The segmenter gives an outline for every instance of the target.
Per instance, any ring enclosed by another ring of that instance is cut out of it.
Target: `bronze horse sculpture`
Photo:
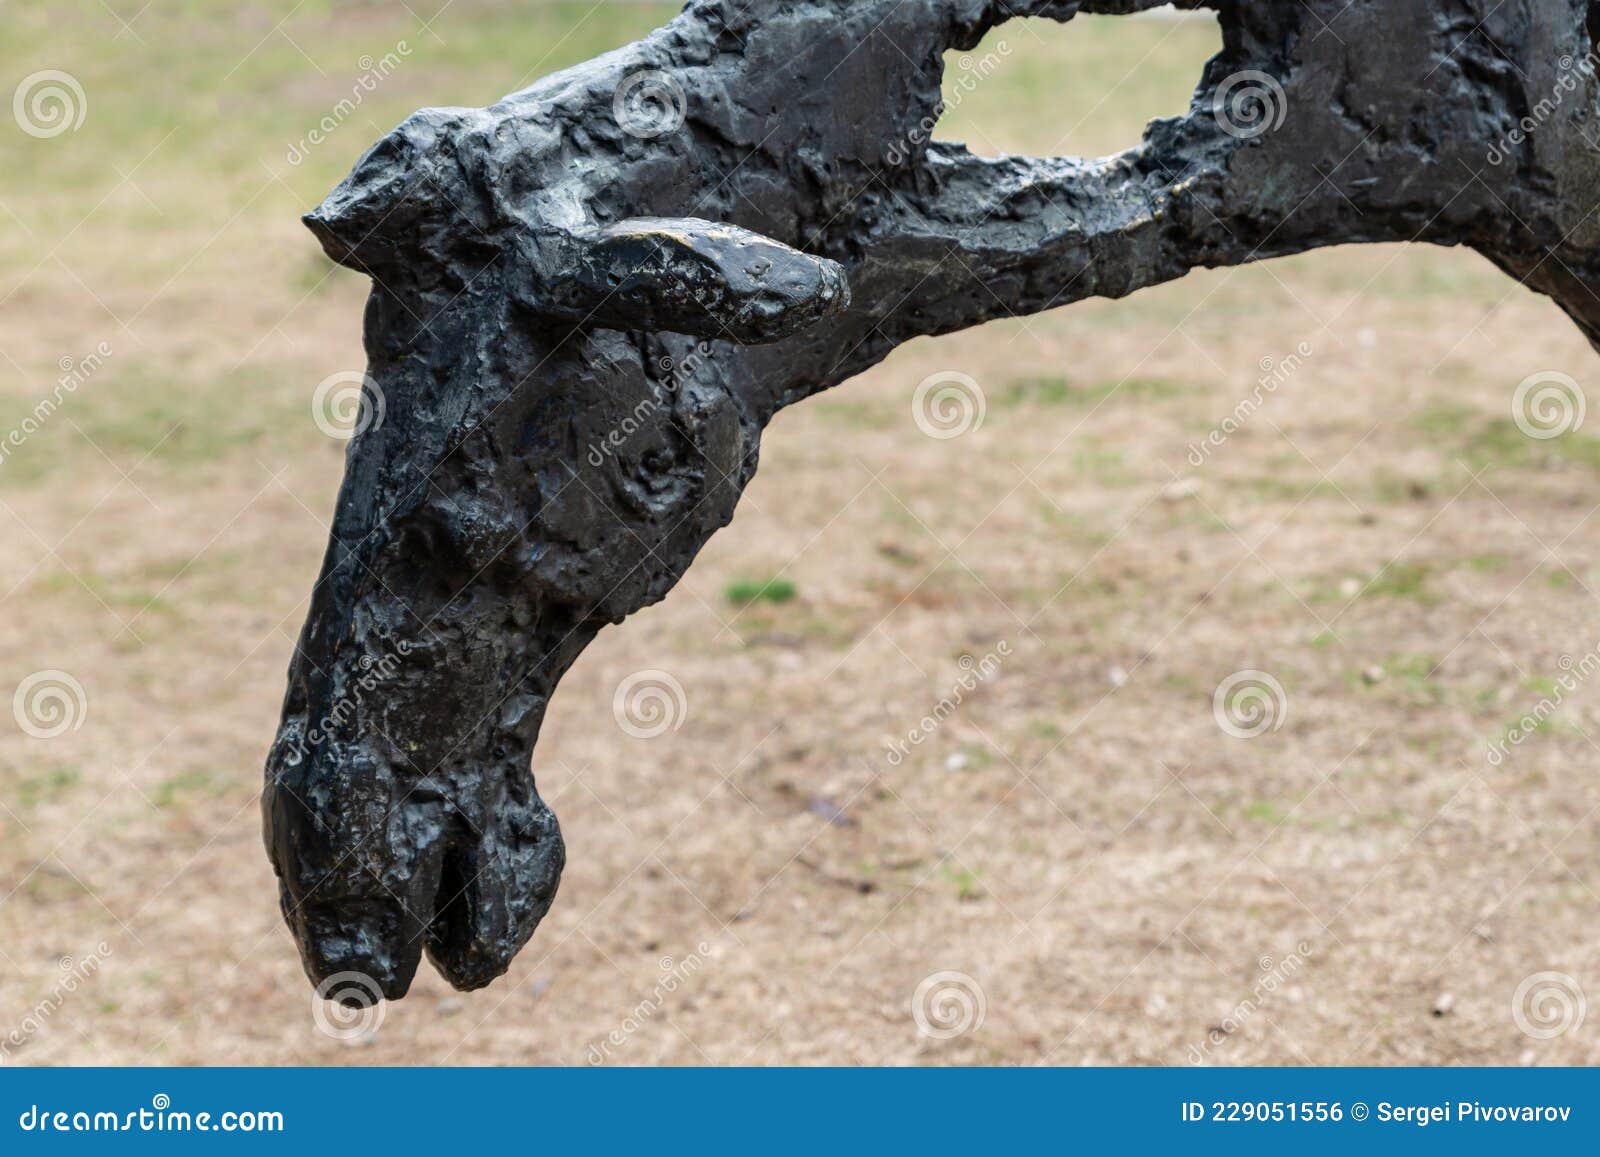
[[[384,137],[306,222],[334,260],[368,275],[366,400],[384,414],[352,440],[328,551],[291,669],[281,728],[265,769],[264,828],[286,915],[313,982],[357,972],[390,999],[405,994],[424,951],[454,986],[480,988],[504,972],[551,905],[565,858],[561,833],[529,770],[542,719],[559,679],[601,628],[663,598],[734,509],[756,467],[761,431],[778,410],[850,379],[906,341],[1096,296],[1119,297],[1189,272],[1359,241],[1467,245],[1564,308],[1592,340],[1600,340],[1600,106],[1594,64],[1597,4],[1565,0],[1181,0],[1216,12],[1225,46],[1205,69],[1187,117],[1151,123],[1140,145],[1108,159],[983,157],[927,136],[940,111],[944,60],[1011,18],[1137,13],[1158,0],[692,0],[678,18],[641,41],[540,82],[485,109],[425,109]]]

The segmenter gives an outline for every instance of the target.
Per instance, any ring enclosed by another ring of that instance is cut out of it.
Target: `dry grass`
[[[373,5],[278,19],[251,4],[195,4],[185,23],[149,8],[122,36],[112,18],[26,8],[3,50],[8,77],[51,66],[78,74],[92,101],[84,129],[48,142],[4,134],[0,161],[25,178],[6,189],[0,328],[7,430],[52,388],[58,360],[110,344],[108,363],[0,468],[5,689],[41,668],[71,671],[88,694],[83,726],[50,740],[0,733],[0,1034],[58,991],[61,961],[107,945],[109,959],[10,1056],[18,1063],[575,1063],[640,1009],[650,1014],[609,1053],[613,1063],[1180,1063],[1294,954],[1296,972],[1209,1049],[1214,1063],[1544,1063],[1600,1060],[1594,1023],[1547,1041],[1520,1032],[1510,1002],[1524,976],[1555,969],[1600,993],[1597,704],[1586,686],[1497,767],[1485,752],[1597,638],[1596,446],[1586,433],[1533,442],[1510,422],[1512,388],[1539,369],[1592,379],[1595,356],[1557,312],[1468,254],[1392,249],[1332,251],[912,346],[866,377],[778,419],[741,513],[667,602],[601,638],[562,686],[538,754],[540,787],[561,816],[571,860],[555,910],[509,976],[484,993],[459,997],[429,973],[359,1049],[319,1034],[259,840],[258,779],[341,469],[341,448],[309,420],[313,385],[359,363],[360,279],[329,271],[295,221],[374,135],[418,104],[490,101],[557,43],[549,68],[623,41],[661,16],[456,1],[428,34]],[[1131,142],[1143,112],[1177,110],[1215,33],[1200,25],[1121,21],[1025,32],[1011,74],[956,112],[963,133],[996,146],[1052,148],[1055,124],[1038,121],[1037,76],[1064,77],[1066,107],[1086,113],[1126,73],[1122,89],[1062,149]],[[286,166],[282,149],[347,88],[356,57],[407,36],[416,54],[304,167]],[[618,681],[644,667],[669,670],[688,694],[683,727],[651,741],[623,735],[608,709]],[[989,403],[982,429],[948,442],[922,437],[909,412],[915,384],[950,368],[976,377]],[[1249,667],[1271,672],[1288,694],[1283,727],[1250,741],[1224,735],[1211,710],[1218,682]],[[975,977],[987,1004],[982,1028],[942,1042],[919,1034],[909,1008],[919,981],[943,969]],[[1284,359],[1303,340],[1314,353],[1246,426],[1197,469],[1188,452],[1252,390],[1262,358]],[[885,754],[1000,642],[1012,653],[931,737],[898,762]],[[791,582],[793,599],[729,600],[730,585]]]

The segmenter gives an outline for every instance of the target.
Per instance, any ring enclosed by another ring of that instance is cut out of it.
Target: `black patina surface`
[[[1225,49],[1207,68],[1188,118],[1153,123],[1140,147],[1110,159],[978,158],[917,131],[937,117],[943,59],[1009,17],[1137,12],[1156,0],[695,0],[677,20],[639,43],[548,79],[487,109],[427,109],[383,139],[307,221],[334,259],[373,277],[364,338],[386,419],[352,441],[328,554],[290,675],[283,723],[266,768],[265,837],[309,975],[365,972],[392,998],[406,992],[424,950],[455,986],[477,988],[503,973],[552,903],[565,856],[556,820],[537,794],[529,764],[550,694],[596,632],[664,596],[733,510],[756,465],[761,430],[779,409],[849,379],[908,339],[1161,283],[1201,266],[1229,265],[1341,243],[1412,241],[1469,246],[1563,307],[1592,339],[1600,338],[1600,150],[1588,0],[1187,0],[1219,13]],[[687,116],[670,131],[628,131],[615,112],[618,90],[651,69]],[[1247,71],[1282,88],[1282,118],[1241,131],[1214,107]]]

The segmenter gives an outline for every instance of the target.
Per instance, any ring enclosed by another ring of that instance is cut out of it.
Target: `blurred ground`
[[[1598,645],[1600,446],[1587,429],[1535,440],[1511,420],[1517,383],[1547,370],[1594,382],[1596,357],[1557,310],[1466,253],[1390,248],[1325,252],[913,345],[864,378],[778,418],[741,511],[670,599],[590,647],[553,704],[535,770],[568,838],[569,865],[555,909],[509,976],[482,994],[454,995],[430,972],[354,1046],[320,1031],[260,843],[257,792],[291,650],[324,545],[344,447],[312,421],[312,390],[332,373],[358,369],[362,279],[329,266],[297,222],[376,136],[422,104],[478,104],[634,37],[670,15],[666,5],[245,3],[10,4],[0,16],[4,91],[49,68],[82,85],[84,123],[53,137],[0,130],[0,432],[19,429],[65,373],[90,373],[0,464],[1,693],[44,671],[70,674],[66,727],[0,728],[0,1038],[7,1063],[1189,1063],[1568,1063],[1600,1060],[1600,1023],[1575,1023],[1583,989],[1600,993],[1597,700],[1583,659]],[[1147,115],[1180,113],[1217,35],[1209,21],[1088,20],[1002,28],[1009,53],[941,129],[984,150],[1105,153],[1135,143]],[[681,726],[651,740],[623,733],[610,709],[619,682],[644,669],[667,671],[685,690]],[[913,390],[944,370],[970,375],[985,397],[982,426],[954,439],[927,438],[912,419]],[[1266,733],[1239,739],[1218,725],[1212,693],[1237,671],[1275,679]],[[1191,451],[1284,365],[1283,381],[1220,447]],[[1538,708],[1536,733],[1490,760],[1490,746]],[[319,144],[309,130],[380,72]],[[794,595],[734,602],[776,578]],[[966,678],[953,714],[923,728]]]

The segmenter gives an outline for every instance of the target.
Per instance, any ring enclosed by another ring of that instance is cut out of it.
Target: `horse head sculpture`
[[[1152,122],[1138,147],[1109,158],[980,157],[929,136],[940,112],[944,59],[1013,17],[1137,13],[1158,0],[693,0],[678,18],[641,41],[549,78],[486,109],[426,109],[383,138],[306,222],[334,260],[368,275],[366,400],[384,414],[352,440],[327,555],[291,669],[282,725],[265,769],[264,826],[286,913],[313,981],[359,972],[388,998],[405,994],[424,951],[454,986],[476,989],[503,973],[551,906],[565,858],[558,824],[536,790],[529,766],[547,704],[563,674],[601,628],[665,597],[712,534],[728,523],[756,465],[761,431],[779,409],[852,378],[905,341],[1098,296],[1118,297],[1189,272],[1359,241],[1468,245],[1566,310],[1592,340],[1600,340],[1600,105],[1593,62],[1596,6],[1582,0],[1181,0],[1177,7],[1215,10],[1225,46],[1204,70],[1188,117]]]

